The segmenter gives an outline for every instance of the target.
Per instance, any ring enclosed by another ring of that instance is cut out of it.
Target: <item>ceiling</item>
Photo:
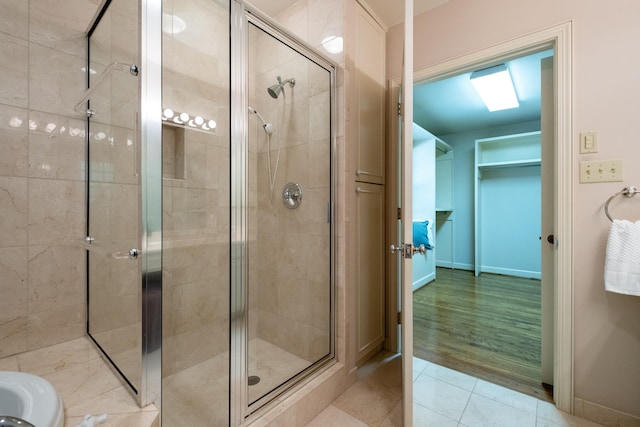
[[[519,108],[490,113],[474,89],[469,80],[470,72],[442,80],[414,85],[414,122],[437,136],[477,129],[486,128],[540,119],[540,59],[552,55],[552,50],[510,60],[505,62],[509,68],[520,103]],[[363,0],[388,27],[401,23],[404,19],[404,7],[398,7],[400,0]],[[418,15],[447,2],[449,0],[414,0],[414,15]]]
[[[414,122],[438,136],[470,130],[492,127],[540,119],[540,58],[553,55],[551,50],[534,54],[526,57],[516,58],[505,62],[509,68],[520,103],[520,108],[490,113],[486,108],[473,88],[469,80],[470,72],[438,81],[414,85]],[[384,23],[388,27],[401,23],[404,17],[404,11],[401,0],[363,0]],[[252,3],[269,15],[275,16],[291,5],[294,0],[252,0]],[[418,15],[445,3],[450,0],[414,0],[414,14]]]
[[[545,57],[551,56],[553,52],[548,50],[527,56],[514,59],[505,62],[509,69],[520,104],[518,108],[493,112],[489,112],[470,82],[470,71],[444,80],[414,85],[414,122],[438,136],[470,130],[486,128],[540,119],[540,60]]]
[[[367,4],[383,22],[387,27],[391,27],[404,21],[404,9],[402,0],[364,0],[363,2]],[[414,0],[414,15],[418,15],[449,1],[450,0]]]
[[[388,28],[404,21],[404,7],[397,7],[403,4],[403,0],[358,0],[369,6],[383,23]],[[268,15],[274,17],[295,3],[295,0],[249,0],[252,4]],[[445,3],[450,0],[414,0],[414,15],[418,15],[441,4]]]

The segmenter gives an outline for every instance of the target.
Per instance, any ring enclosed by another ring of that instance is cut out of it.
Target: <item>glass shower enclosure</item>
[[[153,402],[161,408],[163,426],[202,425],[239,425],[292,386],[332,361],[335,353],[334,302],[335,238],[334,224],[335,196],[335,66],[240,1],[202,0],[106,1],[88,33],[88,90],[76,109],[87,117],[87,197],[88,203],[87,248],[88,334],[128,384],[141,405]]]

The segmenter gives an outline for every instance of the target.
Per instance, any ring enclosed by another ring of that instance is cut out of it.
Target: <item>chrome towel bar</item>
[[[621,190],[613,195],[606,201],[605,206],[605,213],[608,219],[613,223],[613,219],[609,212],[609,205],[612,200],[617,196],[622,195],[630,198],[634,196],[640,192],[635,186],[629,186],[631,187],[626,187]]]

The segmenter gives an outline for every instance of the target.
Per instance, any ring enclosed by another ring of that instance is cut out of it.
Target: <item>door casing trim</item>
[[[554,71],[555,105],[555,169],[556,179],[554,184],[556,209],[554,216],[557,247],[555,258],[554,367],[554,400],[558,409],[573,414],[574,391],[573,342],[573,318],[572,229],[572,203],[573,197],[572,176],[573,172],[572,161],[572,21],[563,23],[521,36],[414,72],[414,83],[441,79],[520,55],[550,47],[554,49],[555,67]],[[397,351],[397,318],[396,314],[397,298],[395,256],[388,255],[387,271],[389,315],[387,348]],[[398,156],[394,153],[394,144],[390,143],[387,153],[389,200],[397,200],[397,186],[395,171]],[[389,79],[389,141],[394,141],[397,130],[394,123],[396,115],[394,96],[400,84],[400,77]],[[388,215],[388,244],[398,241],[395,229],[396,215]]]

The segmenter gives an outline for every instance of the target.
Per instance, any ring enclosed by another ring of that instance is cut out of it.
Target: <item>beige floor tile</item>
[[[371,426],[378,426],[386,417],[391,411],[400,399],[399,395],[390,391],[385,387],[377,384],[373,384],[365,381],[360,381],[352,386],[340,396],[334,403],[335,406]]]
[[[601,425],[597,423],[581,418],[572,415],[558,410],[553,404],[546,402],[538,401],[537,411],[538,427],[600,427]]]
[[[457,427],[459,422],[448,418],[430,409],[414,403],[413,410],[413,423],[415,427]]]
[[[431,363],[427,366],[426,366],[422,372],[423,375],[428,375],[432,377],[469,391],[473,391],[477,381],[476,378],[466,374],[461,373],[457,371]]]
[[[424,371],[413,384],[414,403],[418,403],[424,407],[432,410],[450,419],[459,420],[463,413],[471,395],[470,391],[464,389],[424,374]]]
[[[402,360],[399,354],[394,357],[385,359],[385,363],[377,367],[366,379],[366,381],[383,386],[395,394],[402,395],[402,368],[401,364]]]
[[[535,415],[537,410],[537,405],[538,399],[506,388],[498,385],[481,380],[478,381],[473,391],[474,393],[502,403],[512,407]]]
[[[515,422],[520,427],[536,427],[536,415],[507,405],[503,403],[475,394],[471,396],[460,422],[461,425],[472,427],[513,427]]]
[[[403,403],[402,399],[401,399],[383,421],[380,427],[403,427],[403,406],[402,408]]]
[[[368,425],[338,408],[332,405],[330,405],[307,425],[307,427],[365,427]]]
[[[0,358],[0,371],[19,371],[18,363],[17,361],[17,357],[15,356],[8,356],[10,357]]]

